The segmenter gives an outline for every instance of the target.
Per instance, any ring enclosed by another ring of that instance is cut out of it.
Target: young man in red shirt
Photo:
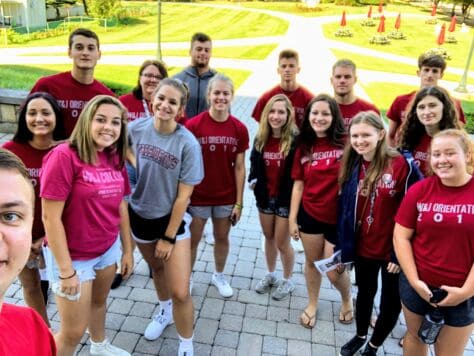
[[[357,82],[356,65],[352,60],[346,59],[340,59],[333,65],[332,70],[331,83],[334,90],[334,97],[339,106],[344,122],[344,124],[347,130],[353,117],[360,112],[365,111],[373,111],[380,115],[380,112],[376,106],[369,102],[357,97],[354,91],[354,86]]]
[[[66,134],[69,136],[72,132],[83,108],[88,101],[97,95],[110,95],[115,96],[113,92],[101,83],[94,79],[94,70],[97,63],[101,56],[99,45],[99,39],[96,33],[88,29],[80,28],[73,31],[69,36],[68,51],[68,55],[73,61],[73,66],[71,71],[64,72],[40,78],[31,90],[31,93],[41,91],[51,94],[56,99],[64,114],[65,126]]]
[[[258,100],[251,116],[258,122],[260,121],[260,117],[265,106],[272,97],[278,94],[284,94],[289,98],[295,110],[295,121],[297,126],[300,127],[303,120],[305,108],[310,101],[314,96],[309,90],[299,84],[296,79],[297,74],[300,72],[299,61],[299,56],[297,52],[291,49],[287,49],[280,52],[277,71],[281,78],[280,84],[265,92]]]
[[[418,68],[417,75],[420,79],[420,89],[426,87],[438,85],[438,81],[442,78],[447,65],[445,59],[439,55],[430,55],[422,54],[418,59]],[[394,100],[386,114],[389,120],[389,144],[396,147],[397,134],[402,123],[405,119],[407,111],[408,112],[407,108],[417,91],[412,91],[412,92],[398,96]],[[464,113],[460,103],[458,100],[454,100],[458,114],[458,118],[461,123],[465,123]]]

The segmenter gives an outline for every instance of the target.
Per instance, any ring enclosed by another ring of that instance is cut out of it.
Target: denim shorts
[[[439,309],[443,315],[446,325],[454,327],[464,327],[470,325],[474,322],[474,297],[463,302],[456,306],[450,307],[439,307]],[[435,309],[433,306],[420,297],[416,291],[410,285],[405,275],[401,272],[400,274],[399,285],[400,296],[402,304],[413,313],[423,316]]]
[[[120,238],[118,237],[111,247],[103,254],[101,256],[88,260],[73,260],[72,263],[74,269],[75,269],[81,283],[90,280],[94,280],[96,275],[95,271],[104,269],[119,262],[122,255]],[[48,279],[51,283],[59,282],[59,269],[52,253],[49,247],[43,248],[46,266],[46,271]]]
[[[207,219],[212,217],[217,218],[227,218],[231,216],[234,205],[219,205],[217,206],[189,206],[188,209],[189,214],[193,217],[197,217],[203,219]]]
[[[270,198],[266,206],[262,207],[257,204],[257,207],[260,213],[264,214],[275,215],[282,218],[288,218],[289,216],[289,207],[287,206],[280,206],[277,202],[276,198]]]
[[[190,238],[191,234],[190,233],[189,226],[191,221],[191,217],[188,213],[184,213],[183,220],[176,237],[176,241],[184,240],[185,239]],[[132,230],[132,237],[136,242],[144,244],[157,242],[159,240],[159,236],[155,233],[151,233],[145,238],[147,239],[140,238],[134,235]],[[138,219],[137,221],[132,222],[135,223],[139,223]],[[167,225],[162,228],[167,229]]]
[[[297,223],[299,227],[300,232],[308,234],[323,234],[325,239],[331,243],[335,245],[337,241],[337,231],[336,224],[330,224],[318,221],[308,214],[305,210],[302,203],[299,208],[297,219]]]

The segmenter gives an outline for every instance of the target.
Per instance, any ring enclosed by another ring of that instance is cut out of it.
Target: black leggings
[[[396,323],[401,310],[401,305],[398,286],[399,274],[388,273],[387,270],[388,261],[377,260],[363,257],[357,257],[355,264],[355,268],[358,291],[356,302],[356,317],[357,335],[362,336],[367,335],[373,308],[373,303],[378,287],[378,276],[379,270],[381,270],[382,292],[381,291],[380,311],[371,340],[372,344],[377,347],[381,346],[394,327]]]

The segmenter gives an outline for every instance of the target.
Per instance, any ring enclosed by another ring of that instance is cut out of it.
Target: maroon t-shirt
[[[195,186],[193,192],[191,199],[191,205],[198,206],[228,205],[236,203],[236,185],[234,165],[238,154],[246,151],[249,147],[249,137],[247,128],[236,118],[230,115],[226,121],[222,122],[218,122],[212,119],[208,111],[206,111],[190,119],[186,123],[186,128],[192,132],[199,142],[201,146],[203,158],[205,176],[201,183]]]
[[[304,112],[308,104],[314,96],[310,91],[302,86],[299,86],[296,90],[291,92],[283,90],[280,85],[278,85],[263,94],[258,100],[254,109],[252,113],[252,117],[258,122],[259,122],[264,108],[269,100],[274,96],[278,94],[283,94],[287,96],[291,102],[294,108],[295,112],[295,123],[300,128],[304,118]]]
[[[393,231],[395,222],[394,217],[405,193],[405,184],[409,169],[408,165],[403,156],[396,156],[391,161],[389,165],[384,171],[381,177],[376,183],[375,191],[371,195],[367,196],[368,192],[363,189],[359,189],[357,208],[357,221],[360,222],[359,234],[357,240],[357,256],[389,261],[391,252],[393,249]],[[359,186],[360,188],[370,162],[364,161],[359,173]],[[369,220],[373,222],[370,225]]]
[[[133,121],[137,119],[144,118],[152,115],[151,104],[144,99],[140,100],[135,97],[132,93],[123,95],[118,98],[127,109],[128,115],[128,120],[129,122]]]
[[[430,146],[432,138],[428,134],[424,133],[415,147],[412,153],[415,162],[419,167],[424,176],[428,176],[430,171]]]
[[[285,157],[283,152],[280,152],[280,138],[270,137],[267,142],[263,150],[263,157],[265,164],[265,173],[267,180],[267,188],[269,193],[269,197],[274,197],[278,196],[279,190],[279,185],[280,179],[284,171],[285,167]]]
[[[32,233],[33,240],[46,236],[45,235],[44,227],[42,221],[42,217],[41,200],[39,196],[40,190],[40,174],[42,170],[42,164],[43,158],[51,149],[40,150],[33,147],[28,143],[20,143],[12,141],[4,143],[3,148],[7,149],[16,154],[22,161],[26,167],[31,181],[34,187],[35,195],[35,205],[33,226]]]
[[[353,117],[360,112],[367,111],[374,111],[380,115],[380,112],[377,107],[373,104],[357,97],[356,101],[350,104],[338,104],[344,123],[345,128],[347,130]]]
[[[97,95],[115,95],[111,90],[101,83],[95,80],[90,84],[82,84],[73,78],[70,71],[40,78],[32,88],[31,93],[40,91],[49,93],[56,99],[63,113],[65,122],[65,131],[68,136],[72,133],[80,114],[87,102]]]
[[[415,230],[411,241],[416,267],[420,279],[431,286],[438,287],[442,285],[461,287],[465,282],[474,262],[474,178],[462,187],[450,187],[443,185],[438,176],[431,176],[415,184],[410,188],[402,202],[395,218],[397,223],[407,228]]]
[[[301,148],[297,148],[292,169],[292,178],[296,180],[302,180],[304,184],[302,199],[302,203],[305,210],[312,217],[321,222],[329,224],[336,224],[337,218],[337,198],[339,189],[338,182],[338,175],[343,148],[334,145],[326,138],[318,138],[312,148],[312,154],[308,155],[304,155]]]

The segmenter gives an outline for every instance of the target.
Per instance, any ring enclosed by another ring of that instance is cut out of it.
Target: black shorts
[[[299,208],[297,219],[297,223],[299,227],[300,232],[308,234],[323,234],[325,239],[331,243],[335,245],[337,241],[337,230],[335,224],[330,224],[318,221],[308,214],[305,210],[302,203]]]
[[[287,206],[280,206],[278,203],[276,198],[270,198],[266,206],[260,206],[257,202],[257,207],[260,213],[265,214],[271,215],[275,215],[282,218],[288,218],[289,216],[289,207]]]
[[[132,209],[129,203],[128,208],[131,229],[134,236],[140,240],[145,241],[156,241],[162,237],[165,233],[168,226],[171,215],[172,214],[168,214],[162,217],[153,219],[146,219],[140,216]],[[177,232],[176,236],[182,235],[185,231],[185,221],[183,220],[180,225]]]
[[[402,304],[413,313],[423,316],[435,309],[433,306],[420,297],[416,291],[410,285],[405,275],[401,271],[399,282],[399,291]],[[463,302],[456,306],[450,307],[439,307],[439,309],[443,315],[446,325],[454,327],[462,327],[470,325],[474,322],[474,297]]]

